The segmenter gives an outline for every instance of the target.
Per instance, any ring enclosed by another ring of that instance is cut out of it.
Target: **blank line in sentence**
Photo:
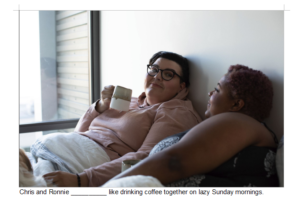
[[[106,195],[70,195],[73,196],[108,196]]]

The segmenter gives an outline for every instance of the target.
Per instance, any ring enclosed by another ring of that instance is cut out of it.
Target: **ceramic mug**
[[[116,86],[113,93],[110,105],[110,108],[117,109],[115,110],[122,111],[127,111],[129,110],[130,102],[131,102],[132,90],[121,86]]]

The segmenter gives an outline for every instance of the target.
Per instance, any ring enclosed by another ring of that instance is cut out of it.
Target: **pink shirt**
[[[169,136],[186,130],[191,128],[202,121],[198,114],[194,109],[190,100],[186,99],[189,90],[184,89],[171,100],[161,103],[149,106],[146,101],[144,92],[137,98],[132,98],[129,110],[128,112],[120,112],[114,109],[109,109],[100,114],[95,109],[96,103],[92,104],[85,114],[80,119],[74,131],[86,136],[98,143],[107,153],[111,161],[98,166],[83,170],[88,175],[90,187],[100,186],[121,172],[121,164],[123,160],[134,159],[143,159],[147,157],[153,147],[161,140]]]

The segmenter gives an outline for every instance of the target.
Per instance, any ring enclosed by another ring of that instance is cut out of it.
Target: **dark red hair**
[[[254,118],[259,121],[261,121],[269,116],[270,112],[272,108],[273,92],[272,84],[268,77],[260,71],[252,69],[246,66],[237,64],[238,65],[233,65],[229,67],[227,75],[227,82],[229,83],[229,87],[231,91],[231,97],[236,98],[243,99],[245,104],[243,108],[239,111]]]

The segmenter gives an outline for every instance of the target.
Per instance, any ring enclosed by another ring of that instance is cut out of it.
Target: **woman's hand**
[[[60,187],[78,187],[78,183],[77,176],[74,174],[69,173],[61,171],[57,171],[53,172],[46,174],[43,176],[45,180],[49,180],[57,186]]]
[[[110,86],[105,86],[101,93],[101,100],[97,103],[96,108],[96,110],[100,113],[101,113],[108,109],[110,105],[110,103],[114,89],[115,87],[112,85],[108,85]]]

